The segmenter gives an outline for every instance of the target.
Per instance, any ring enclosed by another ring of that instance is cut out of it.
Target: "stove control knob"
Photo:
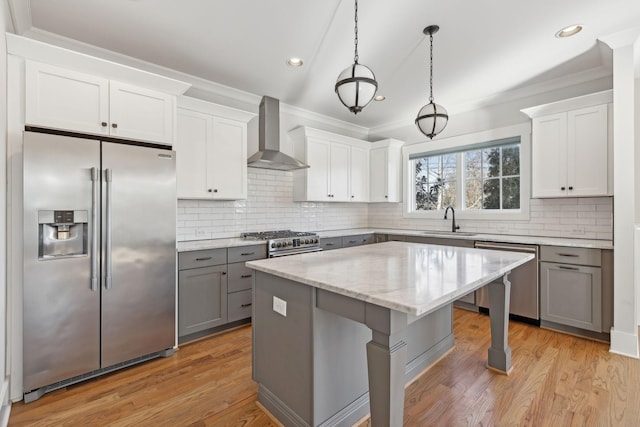
[[[276,245],[279,249],[282,245],[281,242],[277,242]]]
[[[306,243],[304,244],[307,244],[309,243],[309,240],[307,239],[306,238],[304,242]]]
[[[317,244],[319,242],[317,238],[313,240],[313,243]]]
[[[292,246],[293,245],[293,241],[288,241],[287,244],[287,246]]]
[[[276,243],[271,242],[273,243],[271,243],[271,248],[275,248],[276,247]]]

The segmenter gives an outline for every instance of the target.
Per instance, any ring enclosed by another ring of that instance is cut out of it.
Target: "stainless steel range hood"
[[[260,102],[259,113],[259,151],[248,159],[248,167],[289,171],[304,168],[308,168],[309,166],[285,154],[280,151],[279,106],[279,100],[265,95]]]

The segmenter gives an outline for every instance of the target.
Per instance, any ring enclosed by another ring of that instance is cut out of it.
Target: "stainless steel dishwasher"
[[[535,258],[512,271],[508,278],[511,283],[510,310],[511,317],[539,324],[539,295],[538,272],[538,245],[532,245],[501,243],[482,242],[476,242],[474,247],[484,249],[510,251],[530,253],[534,254]],[[487,287],[483,287],[476,292],[476,303],[480,309],[488,309],[489,305],[489,297]]]

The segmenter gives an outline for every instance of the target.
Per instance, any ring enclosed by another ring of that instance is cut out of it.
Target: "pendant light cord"
[[[432,104],[434,98],[433,97],[433,33],[431,32],[429,33],[430,37],[430,93],[429,100]]]
[[[355,0],[355,30],[354,28],[355,36],[354,41],[355,45],[354,58],[354,64],[358,64],[359,55],[358,54],[358,0]]]

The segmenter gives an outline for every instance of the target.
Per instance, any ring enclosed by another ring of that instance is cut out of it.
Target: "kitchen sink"
[[[424,234],[431,235],[437,235],[456,236],[454,235],[463,236],[474,236],[479,233],[472,232],[468,232],[458,231],[454,232],[450,231],[443,231],[440,230],[436,231],[423,231]]]

